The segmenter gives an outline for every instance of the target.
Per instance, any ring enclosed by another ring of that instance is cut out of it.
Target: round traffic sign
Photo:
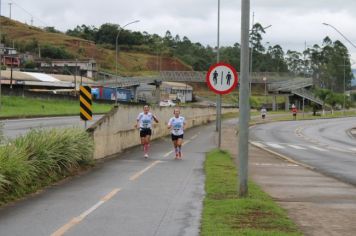
[[[236,86],[238,82],[238,76],[236,71],[231,65],[224,63],[218,63],[211,66],[210,67],[208,72],[206,76],[206,81],[210,89],[217,94],[227,94],[231,92]]]

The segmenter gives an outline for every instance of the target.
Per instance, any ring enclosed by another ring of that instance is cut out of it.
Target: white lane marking
[[[121,190],[120,188],[117,188],[115,189],[106,195],[98,202],[87,210],[78,216],[73,218],[67,223],[50,235],[53,236],[61,236],[63,235],[70,229],[81,222],[82,221],[91,213],[97,209],[103,204],[107,201],[109,200]]]
[[[348,149],[352,151],[352,152],[356,152],[356,148],[350,148]]]
[[[251,141],[252,144],[256,146],[265,148],[266,146],[264,144],[257,142]]]
[[[295,145],[288,144],[288,146],[298,150],[306,150],[304,149],[306,148],[302,147]]]
[[[296,167],[300,165],[295,164],[281,164],[265,163],[252,163],[253,165],[258,166],[265,166],[280,167]]]
[[[272,143],[266,143],[268,146],[279,149],[284,149],[284,147],[278,144]]]
[[[192,140],[198,137],[198,135],[195,135],[191,137],[190,140]]]
[[[315,150],[322,151],[322,152],[327,150],[319,147],[313,146],[309,146],[310,148]]]
[[[346,151],[348,150],[340,148],[336,147],[334,147],[331,146],[327,148],[329,149],[341,152],[346,152],[344,151],[348,152]]]
[[[184,145],[185,145],[189,143],[191,141],[189,140],[185,141],[181,144]]]
[[[133,181],[137,179],[147,171],[151,168],[155,166],[156,165],[162,161],[156,160],[158,161],[155,161],[148,166],[142,170],[136,173],[130,177],[130,180]]]
[[[172,151],[166,153],[166,155],[165,153],[163,157],[167,157],[171,154],[173,153],[173,149]]]

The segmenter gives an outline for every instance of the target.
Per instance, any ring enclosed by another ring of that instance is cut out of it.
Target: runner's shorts
[[[152,133],[152,132],[150,128],[141,128],[140,131],[140,137],[145,137],[149,135],[150,137]]]
[[[178,140],[179,139],[183,139],[183,134],[181,135],[177,135],[171,134],[172,141]]]

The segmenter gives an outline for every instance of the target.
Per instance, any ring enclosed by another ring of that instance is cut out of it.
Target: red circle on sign
[[[233,91],[236,86],[237,86],[238,82],[238,75],[235,69],[230,64],[224,63],[220,62],[222,63],[217,63],[210,66],[208,72],[206,76],[206,81],[210,90],[217,94],[227,94]],[[211,84],[210,80],[210,76],[213,70],[220,66],[226,67],[229,69],[230,69],[233,74],[234,78],[235,78],[233,83],[231,87],[229,89],[225,90],[218,90]]]

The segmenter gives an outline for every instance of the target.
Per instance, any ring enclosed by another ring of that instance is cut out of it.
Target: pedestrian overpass
[[[323,106],[323,102],[312,94],[310,90],[313,84],[312,78],[297,77],[292,74],[288,73],[260,72],[252,72],[250,78],[251,86],[260,84],[264,84],[266,89],[266,95],[272,96],[272,104],[273,110],[276,110],[276,96],[286,96],[285,110],[289,109],[290,101],[289,103],[290,97],[298,97],[298,102],[307,100]],[[206,72],[196,71],[161,71],[158,75],[153,76],[135,77],[123,77],[104,72],[99,72],[98,76],[100,80],[95,83],[95,85],[99,85],[113,87],[128,87],[136,89],[141,83],[155,85],[156,87],[156,96],[159,101],[159,90],[160,84],[164,81],[170,82],[199,83],[206,83]],[[300,103],[298,107],[301,107]]]

